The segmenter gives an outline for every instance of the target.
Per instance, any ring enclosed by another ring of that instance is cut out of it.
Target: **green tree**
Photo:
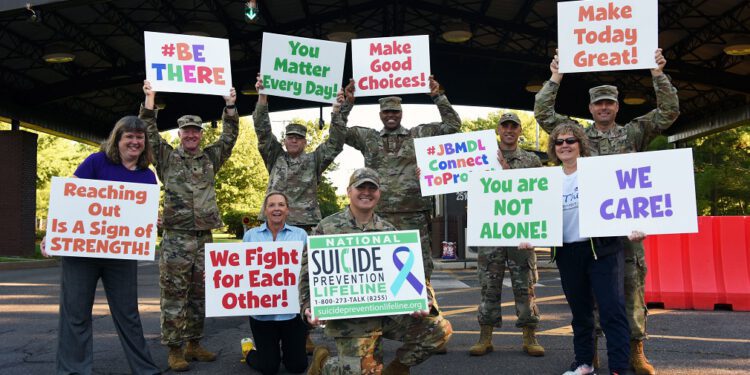
[[[698,139],[692,142],[695,173],[696,193],[699,214],[716,216],[729,215],[747,215],[750,202],[750,124],[737,128],[723,131],[719,133]]]

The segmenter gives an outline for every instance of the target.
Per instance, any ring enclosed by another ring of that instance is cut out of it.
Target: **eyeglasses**
[[[514,122],[510,121],[507,121],[502,123],[499,125],[503,128],[509,128],[509,127],[515,130],[516,128],[517,130],[520,126],[520,125]]]
[[[558,146],[562,145],[564,143],[571,145],[577,143],[578,143],[579,140],[577,138],[573,137],[568,137],[570,138],[560,139],[556,139],[554,140],[554,144]]]

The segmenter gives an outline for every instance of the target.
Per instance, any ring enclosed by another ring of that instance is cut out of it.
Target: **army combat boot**
[[[183,350],[181,346],[169,346],[168,363],[169,366],[173,371],[178,372],[187,371],[189,368],[189,364],[185,359]]]
[[[533,357],[540,357],[545,355],[545,351],[543,347],[537,342],[535,335],[535,328],[531,327],[523,327],[523,351],[529,355]]]
[[[410,374],[409,366],[403,364],[396,358],[386,366],[383,370],[381,374],[384,375],[406,375]]]
[[[656,373],[655,369],[649,362],[645,356],[643,346],[643,341],[639,340],[630,340],[630,347],[631,348],[630,355],[630,365],[635,371],[636,375],[655,375]]]
[[[184,355],[186,360],[196,360],[202,362],[211,362],[216,360],[216,354],[208,351],[200,345],[198,340],[190,340],[185,351]]]
[[[493,325],[480,325],[480,337],[477,343],[470,347],[470,355],[475,356],[481,356],[493,351],[492,340]]]
[[[327,359],[330,355],[329,349],[324,346],[317,346],[314,350],[313,355],[310,366],[307,373],[309,375],[320,375]]]

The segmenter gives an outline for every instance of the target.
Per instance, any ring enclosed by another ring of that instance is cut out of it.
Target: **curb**
[[[56,267],[60,263],[58,259],[46,259],[44,260],[36,260],[22,261],[4,262],[0,263],[0,271],[11,270],[19,270],[41,268],[45,268]]]

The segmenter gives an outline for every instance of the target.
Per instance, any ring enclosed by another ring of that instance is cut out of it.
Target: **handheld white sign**
[[[698,232],[692,148],[580,158],[577,163],[579,183],[579,213],[580,235],[588,237],[629,235],[634,229],[649,234],[691,233]]]
[[[46,252],[53,256],[63,256],[139,260],[154,260],[156,247],[159,194],[159,185],[73,178],[53,177],[51,184],[46,237]]]
[[[179,34],[144,32],[145,61],[146,65],[146,79],[150,81],[153,89],[158,92],[176,92],[228,96],[232,85],[231,65],[228,39],[223,39]]]
[[[352,67],[357,96],[376,96],[418,93],[429,93],[430,59],[429,38],[426,34],[417,36],[410,36],[357,39],[352,40]]]

